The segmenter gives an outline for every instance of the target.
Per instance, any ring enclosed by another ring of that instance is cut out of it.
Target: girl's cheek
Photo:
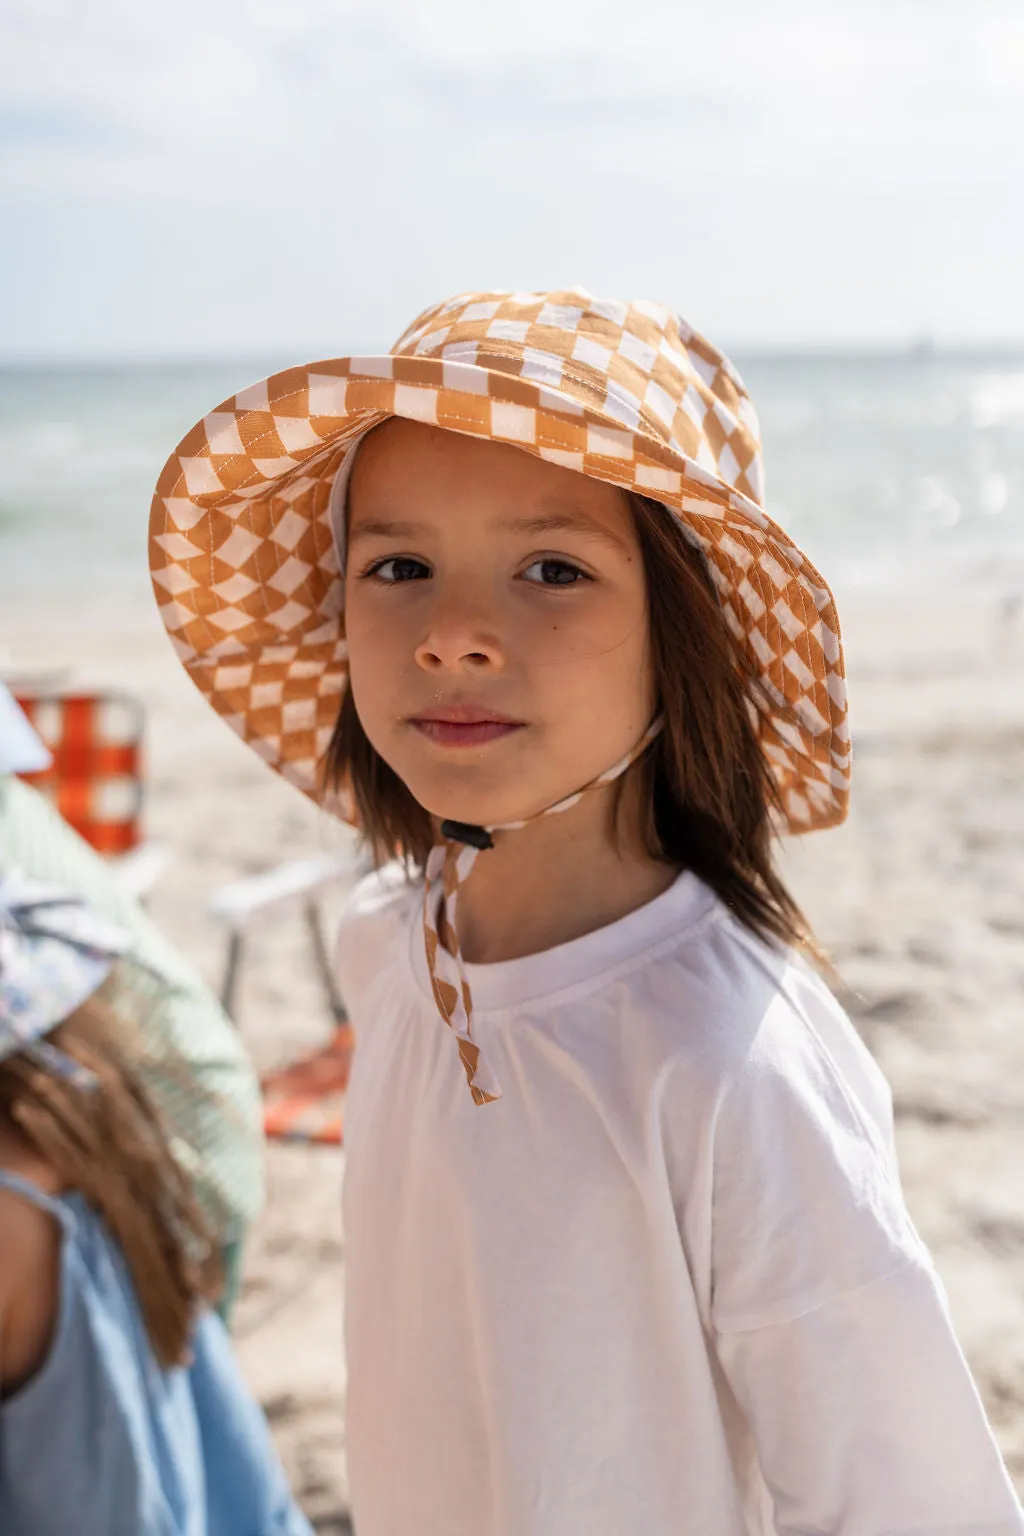
[[[620,654],[624,647],[630,648],[635,627],[620,615],[588,616],[585,620],[574,614],[567,617],[554,616],[542,630],[531,637],[531,648],[541,658],[546,655],[549,659],[584,669],[591,666],[606,666],[608,656]]]
[[[368,653],[378,649],[394,636],[399,627],[393,607],[389,612],[382,603],[373,601],[373,595],[358,590],[350,600],[345,601],[346,634],[350,655],[355,647]]]

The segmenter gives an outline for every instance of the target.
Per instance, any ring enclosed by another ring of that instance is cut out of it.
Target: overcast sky
[[[718,5],[677,0],[273,0],[1,0],[0,30],[0,352],[9,356],[279,353],[305,357],[347,350],[384,350],[424,304],[470,287],[552,288],[581,282],[595,292],[663,300],[728,346],[896,345],[928,333],[945,342],[1024,341],[1024,3],[1020,0],[741,0]]]

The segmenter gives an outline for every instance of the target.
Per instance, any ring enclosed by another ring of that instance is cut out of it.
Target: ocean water
[[[1017,594],[1024,589],[1024,357],[924,354],[830,357],[743,357],[735,357],[760,415],[765,451],[768,509],[809,555],[837,591],[970,586]],[[82,588],[126,599],[147,599],[146,524],[153,485],[167,455],[191,424],[225,397],[292,360],[268,358],[205,363],[1,367],[0,372],[0,595],[58,595]]]

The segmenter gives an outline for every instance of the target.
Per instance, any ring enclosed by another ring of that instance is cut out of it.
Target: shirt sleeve
[[[720,1365],[751,1430],[780,1536],[818,1532],[836,1536],[1000,1536],[1024,1532],[1024,1520],[951,1325],[943,1289],[905,1208],[887,1128],[866,1107],[859,1083],[837,1064],[849,1050],[852,1027],[838,1052],[809,1018],[778,995],[721,1098],[714,1133],[712,1217],[711,1332]]]

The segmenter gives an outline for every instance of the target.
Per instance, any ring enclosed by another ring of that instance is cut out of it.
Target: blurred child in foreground
[[[219,1262],[188,1184],[144,1085],[145,1019],[154,995],[152,976],[131,957],[129,937],[70,893],[26,880],[8,867],[0,870],[0,1529],[7,1536],[308,1536],[311,1530],[290,1495],[260,1411],[242,1382],[224,1327],[210,1306],[219,1288]]]

